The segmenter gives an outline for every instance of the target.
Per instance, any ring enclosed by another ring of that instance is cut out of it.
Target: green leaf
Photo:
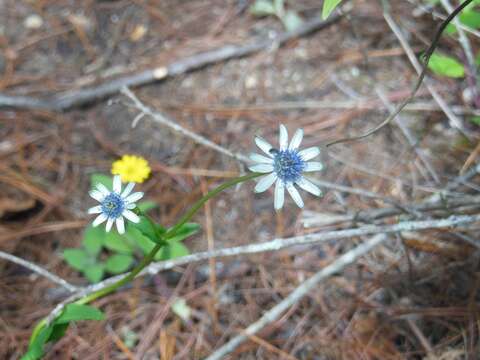
[[[132,227],[129,227],[126,232],[125,235],[129,240],[130,241],[134,243],[141,249],[144,254],[148,254],[154,247],[156,245],[145,236],[136,228]]]
[[[91,188],[93,188],[99,183],[103,184],[105,186],[110,190],[114,189],[113,188],[113,178],[110,176],[98,173],[97,173],[90,175]]]
[[[177,231],[175,236],[172,237],[167,239],[169,243],[170,242],[176,242],[181,241],[190,236],[196,233],[200,230],[200,225],[196,223],[186,223]]]
[[[476,125],[480,126],[480,116],[474,116],[469,119],[469,120]]]
[[[144,236],[148,237],[151,241],[156,242],[158,241],[158,236],[156,230],[155,224],[152,223],[148,218],[144,216],[140,216],[140,222],[138,223],[131,223],[130,226],[135,228],[139,230]]]
[[[427,67],[437,74],[454,78],[460,78],[464,76],[464,66],[455,59],[451,57],[440,55],[437,53],[433,53],[430,59]]]
[[[94,227],[90,225],[87,228],[84,233],[83,240],[83,246],[87,251],[91,255],[96,257],[101,251],[105,236],[106,233],[104,229],[100,227]]]
[[[126,271],[131,265],[133,262],[133,257],[129,255],[120,254],[116,254],[109,257],[106,262],[106,269],[109,273],[116,274],[122,273]]]
[[[284,15],[281,19],[287,31],[292,31],[296,29],[302,25],[303,21],[299,15],[295,12],[290,10],[287,10]]]
[[[182,320],[187,321],[191,318],[192,310],[188,305],[185,299],[183,298],[179,298],[175,300],[171,306],[173,312],[182,319]]]
[[[83,273],[88,280],[92,283],[96,283],[103,279],[104,271],[105,267],[104,264],[98,263],[99,264],[94,264],[87,267],[83,270]]]
[[[166,260],[173,259],[179,257],[185,256],[189,254],[189,250],[186,246],[179,242],[172,242],[160,249],[159,254],[159,260]]]
[[[328,17],[332,12],[340,3],[343,0],[324,0],[322,12],[322,19],[327,19]]]
[[[110,233],[106,233],[106,234],[104,242],[104,246],[110,250],[115,251],[120,253],[131,254],[133,253],[134,249],[132,245],[127,239],[127,238],[115,232],[108,232]]]
[[[39,332],[37,337],[29,345],[27,353],[22,356],[21,360],[35,360],[40,359],[43,355],[44,351],[43,349],[45,344],[48,340],[52,333],[54,325],[49,326],[44,328]]]
[[[480,28],[480,13],[476,11],[472,10],[464,10],[458,17],[461,23],[466,26],[473,29],[477,29]],[[446,30],[445,30],[447,34],[453,34],[457,32],[456,26],[452,23],[447,26]]]
[[[275,9],[273,4],[271,1],[263,0],[257,0],[249,9],[250,13],[256,16],[261,16],[274,15],[275,13]]]
[[[48,341],[56,341],[63,337],[69,325],[69,323],[66,323],[62,324],[54,324],[53,327],[52,331],[48,339]]]
[[[68,323],[73,321],[88,320],[104,320],[105,316],[102,311],[98,309],[88,305],[73,304],[67,304],[62,314],[53,322],[56,324],[63,324]]]
[[[144,201],[137,203],[137,208],[143,213],[145,213],[159,206],[158,205],[156,202],[152,201]]]
[[[91,257],[85,250],[81,249],[73,248],[63,250],[63,256],[66,262],[73,268],[81,271],[92,262]]]

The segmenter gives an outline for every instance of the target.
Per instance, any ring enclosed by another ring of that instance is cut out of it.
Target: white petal
[[[289,148],[291,150],[296,150],[299,146],[303,138],[303,129],[297,129],[290,143]]]
[[[277,178],[277,175],[274,173],[272,173],[268,175],[261,178],[259,182],[256,184],[255,188],[255,192],[260,193],[265,191],[274,183]]]
[[[267,173],[271,172],[274,170],[274,166],[271,164],[256,164],[258,165],[249,166],[249,168],[252,172]]]
[[[284,193],[285,185],[283,181],[279,179],[278,179],[276,183],[274,195],[274,206],[275,210],[278,210],[282,208],[284,204]]]
[[[125,206],[125,208],[130,210],[135,208],[136,206],[136,204],[134,203],[127,203]]]
[[[118,194],[122,193],[121,192],[121,185],[122,187],[121,181],[121,177],[119,175],[115,175],[113,179],[113,191]]]
[[[125,227],[124,220],[122,216],[120,216],[120,217],[116,219],[116,226],[119,234],[121,234],[125,233]]]
[[[303,208],[304,204],[304,203],[298,191],[293,184],[293,183],[290,182],[286,184],[286,187],[288,191],[292,198],[295,202],[299,208]]]
[[[287,149],[288,143],[288,133],[286,127],[282,124],[280,125],[279,136],[279,142],[280,150],[284,150]]]
[[[318,196],[322,193],[319,187],[314,184],[310,181],[303,177],[296,181],[296,183],[297,185],[306,191],[314,195]]]
[[[298,152],[298,155],[305,161],[307,161],[314,158],[315,157],[319,154],[320,154],[320,148],[318,147],[309,147],[311,148],[307,148]]]
[[[102,206],[100,205],[98,206],[92,207],[88,209],[88,214],[100,214],[102,211]]]
[[[273,147],[272,145],[262,138],[258,136],[255,137],[255,142],[260,149],[268,155],[271,156],[270,151]]]
[[[133,189],[135,185],[135,183],[131,182],[127,184],[127,185],[123,191],[121,195],[122,198],[126,198],[131,192]]]
[[[114,219],[112,218],[108,218],[106,225],[106,232],[109,232],[111,229],[114,222]]]
[[[124,217],[131,221],[135,223],[137,223],[141,220],[140,219],[136,214],[129,210],[124,210],[122,214]]]
[[[97,183],[96,186],[97,190],[101,192],[105,197],[109,195],[110,194],[110,190],[104,185],[101,183]]]
[[[318,171],[322,170],[324,167],[322,163],[320,162],[307,162],[303,171],[307,172]]]
[[[93,227],[95,227],[99,225],[105,221],[107,220],[107,216],[103,213],[96,217],[92,224]]]
[[[259,163],[273,164],[273,159],[259,154],[253,153],[248,157],[253,161]]]
[[[105,197],[99,190],[91,190],[89,193],[89,194],[91,197],[99,202],[102,202]]]
[[[137,201],[143,197],[144,195],[144,193],[142,192],[136,192],[130,195],[126,198],[125,197],[125,202],[129,203],[133,203]]]

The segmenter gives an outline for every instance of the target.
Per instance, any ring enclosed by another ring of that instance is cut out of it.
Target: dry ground
[[[382,9],[376,1],[353,1],[353,11],[333,25],[276,49],[269,49],[245,58],[228,61],[133,90],[147,105],[164,112],[181,125],[233,151],[247,153],[252,150],[254,133],[276,142],[278,123],[305,128],[305,145],[324,144],[330,140],[359,133],[382,121],[387,113],[376,91],[380,89],[394,104],[407,96],[416,76],[397,40],[382,17]],[[84,210],[92,205],[87,195],[90,173],[109,171],[111,162],[126,153],[140,154],[152,162],[153,176],[140,188],[161,205],[151,214],[168,226],[208,187],[241,170],[239,164],[143,117],[135,128],[130,125],[137,114],[125,96],[118,95],[84,107],[55,112],[0,108],[0,249],[37,263],[75,284],[87,284],[80,274],[67,267],[60,256],[62,249],[80,244],[82,227],[89,221]],[[231,355],[236,359],[464,359],[478,351],[478,257],[475,247],[446,230],[393,236],[387,244],[330,279]],[[0,0],[0,92],[12,95],[44,95],[101,83],[104,79],[138,71],[228,44],[242,44],[283,31],[281,23],[272,18],[256,18],[247,13],[248,1],[156,1]],[[137,280],[131,287],[94,303],[108,314],[108,321],[78,325],[47,352],[47,359],[123,359],[128,358],[201,359],[260,317],[311,275],[363,239],[356,238],[260,255],[217,260],[215,278],[206,263],[195,264]],[[306,210],[302,212],[290,200],[282,212],[274,214],[272,194],[254,195],[252,183],[226,192],[211,203],[209,217],[203,211],[195,218],[205,229],[187,243],[192,252],[206,249],[208,232],[216,249],[344,226],[338,225],[303,227],[305,216],[341,214],[390,206],[389,199],[405,205],[423,200],[456,178],[478,140],[478,129],[462,116],[470,141],[450,126],[442,111],[421,110],[402,113],[402,122],[411,131],[439,180],[435,181],[397,126],[392,125],[364,141],[335,146],[323,154],[328,168],[318,177],[325,181],[378,194],[376,198],[326,188],[321,200],[305,195]],[[4,359],[17,359],[26,347],[32,326],[66,295],[54,284],[4,260],[0,264],[0,353]],[[413,17],[415,6],[406,1],[394,1],[393,14],[415,51],[424,50],[437,22],[427,15]],[[439,78],[433,83],[449,105],[473,106],[462,101],[463,82]],[[166,306],[173,295],[184,297],[193,312],[190,321],[183,321]],[[302,0],[294,3],[304,18],[318,16],[321,6],[317,1]],[[458,185],[452,192],[475,194],[479,177],[471,178],[470,186]],[[441,47],[459,55],[461,48],[452,38],[441,41]],[[34,13],[43,20],[39,29],[27,28],[25,21]],[[436,106],[424,88],[416,102]],[[372,109],[359,109],[353,103],[364,99]],[[129,349],[125,345],[130,335],[138,339]],[[204,176],[202,169],[217,170],[216,176]]]

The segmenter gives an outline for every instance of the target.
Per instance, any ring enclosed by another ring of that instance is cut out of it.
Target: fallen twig
[[[305,23],[296,30],[281,33],[272,39],[266,39],[250,43],[246,45],[227,45],[220,48],[200,53],[174,62],[168,65],[145,70],[137,74],[124,76],[89,88],[64,92],[46,99],[24,96],[11,96],[4,94],[0,94],[0,107],[11,107],[25,109],[38,109],[54,111],[64,111],[74,107],[85,105],[117,93],[124,87],[136,87],[192,71],[219,62],[247,56],[254,53],[283,45],[290,40],[304,36],[329,26],[341,18],[340,14],[331,15],[327,21],[317,17]]]
[[[26,260],[5,252],[0,251],[0,257],[8,261],[15,263],[24,267],[40,275],[61,286],[70,292],[74,293],[82,289],[81,288],[71,284],[65,280],[43,268],[33,263]]]
[[[435,220],[415,221],[408,221],[402,222],[392,225],[367,225],[356,228],[321,232],[287,238],[275,239],[271,241],[262,243],[255,243],[243,246],[216,250],[209,252],[204,252],[193,254],[175,259],[151,264],[142,271],[138,276],[149,274],[155,274],[161,271],[171,269],[176,266],[182,265],[218,257],[226,257],[280,250],[292,246],[313,244],[333,240],[380,234],[395,233],[405,231],[415,231],[440,228],[451,227],[480,221],[480,214],[475,215],[453,215],[447,218]],[[48,316],[47,322],[52,321],[60,312],[66,304],[70,303],[102,289],[116,282],[129,274],[125,273],[107,279],[79,290],[57,306]]]

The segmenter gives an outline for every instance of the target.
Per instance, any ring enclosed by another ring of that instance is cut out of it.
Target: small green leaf
[[[87,251],[91,255],[96,257],[101,251],[105,236],[106,233],[104,229],[100,227],[94,227],[90,225],[86,229],[84,233],[83,240],[83,246]]]
[[[92,283],[96,283],[103,279],[104,272],[104,268],[105,268],[104,264],[98,263],[100,264],[94,264],[87,267],[83,270],[83,273],[88,280]]]
[[[168,242],[176,242],[181,241],[192,235],[196,233],[200,230],[200,225],[196,223],[185,223],[176,233],[174,237],[168,238]]]
[[[464,10],[458,17],[461,23],[466,26],[473,29],[477,29],[480,28],[480,13],[476,11],[472,10]],[[454,24],[450,23],[445,30],[447,34],[453,34],[457,32],[456,26]]]
[[[274,15],[275,13],[275,9],[273,4],[271,1],[263,0],[257,0],[249,9],[250,13],[256,16],[261,16]]]
[[[480,126],[480,116],[474,116],[470,118],[470,121],[476,125]]]
[[[137,203],[137,208],[143,213],[145,213],[159,206],[158,205],[156,202],[152,201],[144,201]]]
[[[464,76],[464,66],[455,59],[451,57],[440,55],[437,53],[433,53],[429,60],[428,67],[430,69],[436,74],[450,77],[455,78],[460,78]]]
[[[138,223],[132,223],[129,225],[139,230],[144,236],[148,237],[151,241],[156,242],[158,241],[158,237],[156,231],[155,224],[152,223],[148,218],[144,216],[140,216],[140,222]]]
[[[68,323],[73,321],[88,320],[104,320],[105,316],[102,311],[98,309],[91,306],[75,304],[68,304],[65,308],[61,315],[53,322],[56,324],[63,324]]]
[[[303,20],[301,18],[296,12],[289,10],[287,11],[286,11],[284,15],[281,19],[287,31],[292,31],[298,28],[303,24]]]
[[[116,254],[109,257],[106,262],[106,269],[109,273],[116,274],[122,273],[126,271],[131,265],[133,262],[133,257],[129,255],[120,254]]]
[[[327,19],[328,17],[332,12],[340,3],[343,0],[324,0],[322,12],[322,19]]]
[[[177,298],[173,303],[171,307],[173,312],[182,319],[182,320],[187,321],[189,320],[191,316],[192,310],[188,305],[185,299],[183,298]]]
[[[81,271],[88,265],[92,262],[91,257],[86,251],[82,249],[71,248],[63,250],[63,256],[66,262],[73,268]]]
[[[105,186],[110,190],[114,189],[113,188],[113,178],[110,176],[98,173],[97,173],[90,175],[91,188],[93,188],[99,183],[103,184]]]
[[[43,355],[44,351],[43,349],[45,344],[48,340],[52,333],[54,325],[51,325],[42,329],[41,329],[36,338],[29,344],[27,353],[22,356],[21,360],[35,360],[40,359]]]
[[[54,324],[53,327],[52,331],[48,339],[48,341],[56,341],[63,337],[69,325],[69,323],[66,323],[62,324]]]
[[[159,254],[159,260],[167,260],[188,255],[189,251],[187,247],[180,242],[172,242],[160,249]]]
[[[104,246],[110,250],[115,251],[120,253],[131,254],[133,253],[134,249],[127,239],[127,238],[115,232],[108,232],[110,233],[106,233],[106,234],[104,242]]]
[[[145,255],[149,253],[155,246],[156,245],[145,236],[136,228],[132,227],[129,227],[126,232],[125,235],[129,240],[130,241],[136,244],[142,251]]]

